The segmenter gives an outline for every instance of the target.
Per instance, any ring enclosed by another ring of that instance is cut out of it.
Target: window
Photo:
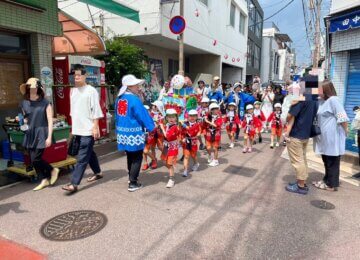
[[[262,34],[262,19],[263,19],[258,10],[256,13],[256,20],[255,31],[255,35],[260,38]]]
[[[249,29],[253,32],[255,32],[256,16],[256,11],[255,7],[251,1],[249,1],[248,7],[249,21]]]
[[[254,68],[256,69],[260,69],[260,61],[261,51],[260,47],[259,47],[256,45],[254,45]]]
[[[231,2],[230,15],[230,25],[234,27],[235,27],[235,14],[236,8],[234,4],[232,3]]]
[[[274,74],[277,75],[279,74],[279,64],[280,56],[276,53],[275,52],[274,65]]]
[[[177,60],[169,59],[168,65],[169,64],[168,73],[169,77],[171,75],[178,74],[179,66],[179,61]]]
[[[240,17],[239,28],[239,32],[242,34],[246,33],[245,32],[245,23],[246,19],[244,15],[241,13],[240,12]]]
[[[254,51],[255,46],[254,42],[250,40],[249,39],[248,46],[248,50],[247,65],[253,67],[254,67],[254,55],[255,49]]]
[[[197,0],[203,3],[204,5],[208,6],[208,0]]]

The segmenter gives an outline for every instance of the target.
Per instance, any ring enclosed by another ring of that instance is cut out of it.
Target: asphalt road
[[[127,190],[126,159],[116,154],[101,158],[101,164],[105,177],[98,182],[90,184],[83,181],[80,192],[71,196],[66,196],[60,187],[70,179],[68,175],[62,176],[56,186],[39,192],[32,192],[33,184],[25,182],[13,187],[0,190],[0,236],[24,245],[45,255],[52,259],[360,259],[360,209],[359,188],[343,182],[340,191],[333,193],[312,188],[307,196],[287,193],[284,188],[287,182],[294,180],[294,173],[288,161],[280,157],[283,148],[270,150],[267,143],[256,146],[255,152],[248,154],[241,154],[241,144],[237,143],[235,149],[225,149],[220,152],[220,166],[213,168],[206,167],[206,157],[202,154],[200,171],[192,173],[187,179],[177,175],[175,188],[169,190],[165,188],[167,180],[165,167],[142,174],[141,181],[145,186],[142,190],[131,194]],[[87,238],[68,242],[55,242],[44,239],[39,232],[41,225],[58,214],[81,209],[99,211],[107,216],[108,222],[104,229]],[[324,200],[333,204],[336,209],[329,210],[321,209],[311,205],[314,200]],[[321,178],[322,174],[311,171],[310,181]],[[180,163],[177,167],[178,174],[183,169]]]

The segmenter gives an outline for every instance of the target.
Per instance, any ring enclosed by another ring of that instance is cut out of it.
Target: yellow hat
[[[21,84],[20,87],[20,91],[23,96],[26,92],[26,87],[29,86],[31,87],[29,88],[37,88],[38,84],[40,84],[40,85],[42,89],[41,83],[39,83],[41,81],[37,78],[29,78],[26,83]]]

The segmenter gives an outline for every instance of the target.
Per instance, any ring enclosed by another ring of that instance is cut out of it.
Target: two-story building
[[[234,83],[241,80],[245,82],[246,70],[248,13],[246,0],[231,0],[219,1],[197,0],[186,1],[184,3],[184,17],[186,21],[186,28],[184,34],[185,74],[196,80],[200,74],[219,75],[223,83]],[[171,75],[177,73],[179,66],[178,37],[169,30],[169,23],[172,17],[179,15],[179,1],[159,0],[136,1],[132,0],[121,1],[140,11],[140,23],[133,22],[105,11],[90,7],[91,18],[86,5],[82,3],[71,0],[59,4],[59,7],[81,21],[90,26],[102,24],[106,35],[122,35],[129,36],[132,42],[144,49],[150,61],[150,65],[157,71],[160,84]],[[65,8],[73,3],[69,8]]]

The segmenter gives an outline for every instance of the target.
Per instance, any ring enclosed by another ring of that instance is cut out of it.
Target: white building
[[[283,81],[290,80],[291,73],[291,69],[294,65],[294,56],[290,48],[287,43],[291,43],[291,40],[287,34],[282,34],[276,26],[273,23],[271,28],[267,28],[263,30],[263,43],[261,55],[261,78],[263,82],[276,81]]]
[[[338,95],[345,107],[348,116],[352,120],[354,116],[353,109],[354,106],[360,106],[360,4],[359,0],[349,0],[345,1],[341,0],[333,0],[331,5],[330,14],[326,18],[327,40],[327,49],[328,73],[330,78],[334,84]],[[346,145],[347,150],[357,152],[359,148],[355,146],[354,132],[350,131],[350,134],[347,140]]]
[[[185,74],[194,79],[201,73],[221,76],[224,83],[233,83],[240,80],[245,80],[246,71],[247,33],[247,5],[246,0],[225,0],[219,1],[197,0],[184,0],[184,15],[187,25],[184,33],[185,51]],[[164,79],[178,71],[178,43],[177,36],[171,33],[169,26],[170,19],[179,14],[179,2],[166,0],[123,0],[122,3],[129,4],[132,8],[140,10],[140,24],[90,6],[90,11],[93,15],[93,20],[91,19],[86,5],[74,0],[59,2],[59,7],[81,21],[90,26],[101,24],[99,14],[103,16],[105,34],[126,35],[131,37],[132,42],[144,49],[150,60]],[[75,3],[67,8],[71,3]]]

